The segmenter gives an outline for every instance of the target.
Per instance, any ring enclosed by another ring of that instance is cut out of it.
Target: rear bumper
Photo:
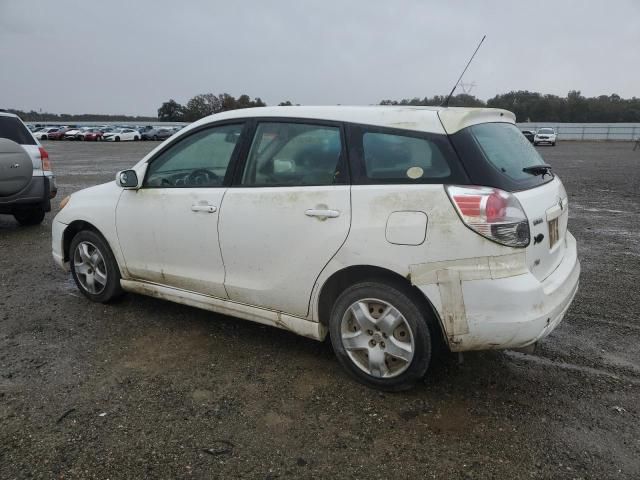
[[[47,212],[51,210],[50,199],[54,197],[57,193],[57,188],[54,176],[50,175],[44,176],[34,176],[29,184],[23,190],[16,194],[5,197],[0,197],[0,213],[5,214],[11,214],[17,209],[28,207],[42,207]]]
[[[463,301],[454,314],[464,318],[456,324],[457,331],[452,331],[447,320],[451,315],[440,298],[439,305],[434,305],[440,314],[451,351],[459,351],[522,348],[535,343],[548,335],[559,325],[572,302],[578,289],[580,269],[575,238],[568,231],[565,238],[566,250],[562,261],[553,273],[540,283],[530,272],[494,279],[490,278],[460,282]],[[428,295],[428,289],[420,288]]]

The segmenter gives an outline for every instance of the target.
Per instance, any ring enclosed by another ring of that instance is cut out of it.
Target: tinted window
[[[349,142],[349,156],[353,184],[439,184],[443,183],[464,184],[469,180],[447,136],[443,134],[439,134],[365,125],[351,125],[347,127]]]
[[[171,187],[210,187],[221,186],[236,146],[239,140],[243,125],[226,125],[203,130],[180,140],[153,160],[148,169],[145,186],[170,188]]]
[[[514,124],[502,122],[480,124],[465,128],[449,136],[450,140],[454,147],[469,177],[469,182],[474,185],[490,186],[507,191],[519,191],[538,186],[548,182],[552,179],[553,175],[533,175],[521,171],[525,167],[545,163],[530,142],[520,133]]]
[[[252,186],[269,186],[330,185],[338,183],[344,183],[341,163],[342,141],[339,127],[296,123],[260,123],[257,128],[248,157],[241,184]]]
[[[514,180],[529,179],[532,175],[523,171],[523,167],[544,164],[543,160],[528,140],[522,135],[515,125],[508,123],[485,123],[469,127],[470,132],[478,144],[486,159],[500,172]]]
[[[369,179],[398,180],[419,180],[429,178],[434,179],[450,177],[451,171],[447,162],[437,145],[423,138],[382,133],[365,132],[362,139],[364,159],[365,174]]]
[[[0,114],[0,138],[6,138],[15,142],[21,145],[37,145],[31,134],[24,124],[16,117],[2,116]]]

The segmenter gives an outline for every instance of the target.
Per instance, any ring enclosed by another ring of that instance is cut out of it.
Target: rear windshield
[[[36,145],[36,142],[26,126],[16,117],[0,116],[0,138],[6,138],[15,142],[21,145]]]
[[[531,188],[545,183],[551,179],[553,175],[535,175],[523,171],[524,168],[546,163],[531,144],[522,134],[516,126],[510,123],[497,122],[479,124],[466,128],[451,136],[452,140],[471,179],[474,184],[494,187],[509,191],[516,191]]]

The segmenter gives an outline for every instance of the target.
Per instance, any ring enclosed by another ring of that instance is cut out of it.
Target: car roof
[[[447,133],[451,134],[471,125],[488,122],[502,122],[515,123],[515,115],[507,110],[484,108],[411,106],[282,106],[280,107],[260,107],[234,110],[208,116],[196,122],[182,131],[187,131],[205,124],[225,120],[255,117],[272,117],[337,121],[442,134]]]

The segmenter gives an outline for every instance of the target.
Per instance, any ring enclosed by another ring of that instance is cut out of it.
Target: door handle
[[[217,207],[213,205],[209,204],[194,204],[191,206],[191,210],[195,212],[198,212],[213,213],[217,211]]]
[[[328,218],[335,218],[339,216],[340,212],[336,210],[326,209],[309,209],[305,211],[305,215],[312,217],[316,217],[321,220],[325,220]]]

